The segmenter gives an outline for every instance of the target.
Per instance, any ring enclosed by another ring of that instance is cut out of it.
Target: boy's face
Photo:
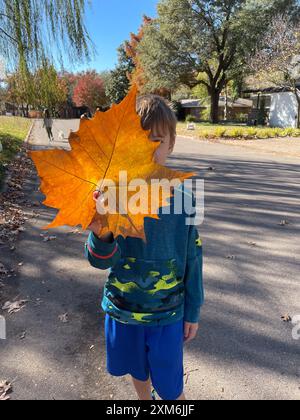
[[[164,132],[157,127],[153,127],[151,131],[150,137],[149,137],[151,141],[160,142],[160,145],[156,151],[154,156],[154,160],[157,164],[161,165],[165,164],[168,157],[171,153],[170,148],[171,137],[169,132],[168,130]]]

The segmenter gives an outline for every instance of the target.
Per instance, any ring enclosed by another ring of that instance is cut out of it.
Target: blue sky
[[[117,61],[117,48],[124,40],[129,38],[131,32],[136,33],[142,22],[142,16],[145,14],[153,18],[156,14],[156,5],[159,0],[92,0],[92,8],[88,10],[86,17],[86,24],[89,32],[96,46],[98,56],[89,64],[84,64],[75,68],[69,68],[69,70],[76,71],[86,70],[88,68],[95,69],[98,71],[112,69],[115,65]]]

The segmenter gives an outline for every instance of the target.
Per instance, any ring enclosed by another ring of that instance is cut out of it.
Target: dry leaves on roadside
[[[0,382],[0,401],[9,400],[10,398],[9,394],[12,392],[12,386],[10,382],[6,380],[2,381],[1,379]]]
[[[34,168],[31,160],[27,156],[24,148],[22,151],[13,162],[7,166],[7,173],[9,180],[6,185],[8,190],[0,194],[0,244],[4,245],[8,244],[9,248],[13,247],[13,243],[17,238],[20,233],[25,231],[24,223],[29,219],[25,216],[35,217],[34,213],[25,215],[25,208],[32,207],[32,203],[26,200],[23,188],[24,180],[30,176]]]
[[[29,300],[17,300],[19,301],[11,302],[9,301],[5,303],[3,307],[2,306],[2,310],[7,311],[8,311],[9,314],[12,314],[18,312],[25,306],[28,301]]]

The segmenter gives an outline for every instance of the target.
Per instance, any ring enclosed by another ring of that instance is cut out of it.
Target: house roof
[[[185,100],[181,100],[180,102],[183,108],[196,108],[205,107],[204,101],[203,100],[195,99],[183,99]]]
[[[243,93],[247,94],[252,93],[265,93],[269,94],[273,93],[290,92],[291,92],[291,88],[287,87],[283,87],[268,85],[267,84],[259,86],[258,84],[258,87],[254,85],[255,87],[250,88],[243,91]],[[299,80],[296,84],[296,87],[300,89],[300,78]],[[253,82],[252,84],[251,79],[248,80],[250,80],[249,84],[251,87],[251,83],[253,87]]]
[[[195,99],[185,99],[180,101],[181,104],[183,108],[205,108],[207,107],[207,103],[205,100]],[[248,99],[238,98],[237,100],[233,101],[233,100],[229,98],[228,101],[228,106],[231,108],[251,108],[253,104],[253,101]],[[225,97],[221,96],[219,102],[219,107],[225,107]]]

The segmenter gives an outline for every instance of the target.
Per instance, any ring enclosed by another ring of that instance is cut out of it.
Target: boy
[[[101,269],[110,268],[110,274],[104,288],[104,296],[102,302],[102,308],[106,314],[105,321],[105,331],[107,358],[107,369],[110,374],[116,376],[131,375],[139,400],[151,400],[151,383],[160,397],[165,400],[185,400],[183,389],[183,345],[195,337],[197,332],[201,305],[204,299],[202,277],[202,244],[195,226],[186,226],[186,214],[162,214],[159,210],[159,220],[146,218],[144,226],[147,242],[134,238],[113,237],[112,233],[101,236],[99,222],[92,223],[89,227],[91,231],[85,247],[86,256],[93,267]],[[176,137],[176,117],[164,99],[155,95],[149,95],[138,98],[137,111],[141,117],[142,126],[146,130],[151,130],[150,139],[161,143],[153,158],[158,164],[164,165],[169,154],[173,151]],[[100,192],[95,191],[94,196],[95,202],[100,198]],[[176,190],[189,195],[182,186]],[[169,203],[172,210],[174,203],[172,197]]]

